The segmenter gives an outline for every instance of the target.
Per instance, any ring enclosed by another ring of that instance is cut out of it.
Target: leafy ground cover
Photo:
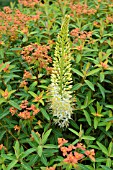
[[[7,170],[64,170],[113,170],[113,2],[108,0],[88,0],[82,1],[66,0],[46,1],[34,0],[18,0],[18,4],[12,3],[8,6],[4,7],[0,12],[0,170]]]

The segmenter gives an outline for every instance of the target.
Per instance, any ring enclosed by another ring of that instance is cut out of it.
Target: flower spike
[[[59,125],[61,127],[67,127],[69,124],[69,119],[71,119],[72,111],[72,97],[71,93],[72,83],[71,64],[71,58],[72,60],[70,49],[70,40],[68,36],[68,28],[70,16],[68,15],[66,15],[62,24],[61,29],[61,30],[58,35],[56,45],[53,63],[53,68],[51,76],[51,83],[49,87],[49,91],[51,98],[50,97],[51,107],[52,113],[55,118],[54,119],[55,123]]]

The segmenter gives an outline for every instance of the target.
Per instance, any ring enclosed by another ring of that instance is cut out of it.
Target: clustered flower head
[[[18,0],[19,4],[22,4],[23,6],[32,8],[37,4],[39,3],[39,0]]]
[[[90,39],[92,35],[92,33],[90,30],[89,32],[85,31],[80,31],[80,29],[78,28],[73,29],[70,33],[70,35],[74,37],[74,39],[75,37],[74,42],[77,43],[79,39],[80,40],[83,42],[87,39]],[[79,50],[79,49],[78,48],[78,50]]]
[[[59,125],[61,127],[67,127],[69,124],[69,119],[71,119],[72,111],[72,97],[71,92],[72,84],[71,86],[72,81],[71,66],[71,58],[72,60],[70,49],[70,41],[68,37],[68,31],[69,17],[70,16],[66,15],[62,25],[60,33],[58,34],[57,43],[56,41],[55,55],[53,63],[53,67],[51,77],[51,83],[49,87],[49,91],[51,98],[50,98],[52,114],[53,114],[55,123]]]
[[[71,1],[70,5],[70,9],[71,7],[72,12],[77,12],[75,13],[79,16],[83,14],[84,15],[91,15],[96,13],[97,11],[98,10],[91,8],[90,10],[87,4],[80,4],[82,3],[73,4]],[[70,15],[73,16],[73,13]]]
[[[40,20],[39,19],[41,12],[39,11],[37,11],[35,15],[26,14],[22,13],[19,9],[15,9],[12,11],[13,10],[9,7],[4,7],[4,11],[0,11],[0,37],[2,37],[2,35],[6,35],[9,36],[10,40],[13,41],[17,39],[18,37],[19,30],[25,34],[28,34],[29,30],[28,27],[28,23],[33,20],[34,21]]]
[[[36,115],[37,115],[40,110],[38,109],[40,108],[38,108],[33,104],[32,103],[30,107],[28,107],[29,104],[27,100],[23,100],[20,105],[20,107],[22,110],[22,111],[18,113],[18,110],[16,108],[12,107],[9,109],[12,114],[12,116],[16,114],[19,116],[17,117],[19,117],[26,120],[26,119],[30,119]]]
[[[66,140],[63,138],[58,138],[58,145],[61,151],[63,156],[65,157],[63,161],[69,164],[72,164],[73,166],[78,163],[78,162],[84,158],[85,158],[85,156],[89,157],[92,161],[95,161],[95,156],[94,158],[95,154],[94,149],[88,150],[86,149],[85,145],[84,145],[81,143],[77,143],[77,145],[75,146],[71,144],[67,146],[63,146],[64,144],[68,142],[68,140]]]
[[[44,68],[48,71],[49,70],[50,72],[51,68],[48,66],[52,61],[52,59],[49,55],[48,57],[48,52],[50,48],[49,46],[43,45],[42,46],[35,43],[33,44],[31,44],[23,48],[22,53],[21,51],[22,57],[28,64],[34,64],[38,61],[39,62],[39,66],[40,68]],[[50,68],[50,70],[48,69]]]

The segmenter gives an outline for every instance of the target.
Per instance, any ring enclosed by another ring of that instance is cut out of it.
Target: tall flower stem
[[[66,15],[62,24],[61,29],[61,30],[58,35],[56,45],[53,63],[53,68],[51,76],[51,80],[50,91],[51,98],[50,100],[51,104],[51,108],[54,118],[55,123],[56,123],[61,127],[67,127],[69,123],[69,119],[71,119],[72,109],[72,103],[73,105],[71,92],[72,84],[71,86],[72,81],[71,66],[71,59],[70,44],[70,40],[68,36],[68,33],[69,17],[70,19],[69,15]]]

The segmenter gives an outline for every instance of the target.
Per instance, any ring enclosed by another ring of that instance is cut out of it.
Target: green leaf
[[[98,142],[96,142],[100,149],[104,154],[108,156],[108,154],[109,154],[107,149],[104,145],[97,141]]]
[[[46,118],[49,122],[50,118],[48,114],[44,108],[41,108],[40,110],[45,118]]]
[[[6,132],[6,130],[2,131],[0,133],[0,141],[1,141],[3,137]]]
[[[0,98],[0,105],[4,102],[6,102],[6,99],[2,98]]]
[[[72,88],[72,91],[78,90],[81,86],[82,88],[82,84],[80,83],[75,84]]]
[[[25,158],[27,156],[32,153],[36,151],[36,149],[35,148],[31,148],[29,149],[24,152],[23,153],[22,155],[24,156],[21,156],[21,159]]]
[[[37,134],[33,131],[31,133],[34,139],[37,143],[38,144],[40,144],[40,139]]]
[[[33,93],[35,92],[29,91],[28,90],[29,95],[30,93],[34,98],[37,97],[37,94]]]
[[[42,144],[44,145],[46,143],[49,136],[52,130],[53,129],[49,129],[46,133],[42,135]]]
[[[0,119],[4,118],[6,116],[10,113],[9,110],[9,109],[6,110],[0,113]]]
[[[105,107],[112,109],[113,109],[113,105],[105,105]]]
[[[0,56],[1,59],[4,58],[5,51],[4,53],[5,49],[0,49],[0,54],[1,58]]]
[[[32,170],[32,168],[27,164],[29,163],[22,162],[21,164],[24,169],[27,170]]]
[[[92,70],[89,72],[88,72],[86,76],[90,76],[94,74],[95,74],[101,70],[101,68],[97,68],[97,69]]]
[[[111,159],[109,158],[107,158],[106,162],[106,166],[110,168],[111,166]]]
[[[108,131],[112,125],[112,122],[108,122],[104,124],[106,124],[106,131]],[[104,123],[104,122],[103,121],[103,123]]]
[[[84,109],[84,114],[89,125],[91,126],[91,119],[89,113],[85,110]]]
[[[91,90],[95,91],[94,86],[89,80],[85,80],[85,82],[91,89]]]
[[[47,89],[47,86],[43,85],[38,85],[38,87],[43,89]]]
[[[19,110],[21,110],[20,106],[15,102],[11,100],[8,102],[11,106],[12,106],[18,109]]]
[[[14,147],[15,155],[17,159],[19,158],[20,154],[20,145],[18,140],[16,140]]]
[[[91,136],[83,136],[82,139],[91,140],[95,140],[95,138]]]
[[[39,157],[43,156],[42,155],[43,148],[40,144],[37,149]]]
[[[7,166],[6,168],[5,164],[2,164],[2,169],[0,170],[7,170]]]
[[[72,68],[72,71],[78,75],[82,77],[84,77],[84,76],[79,70]]]
[[[36,152],[35,156],[33,153],[33,157],[30,159],[29,165],[32,166],[36,164],[38,162],[39,158],[38,154]]]
[[[112,170],[112,169],[106,166],[102,165],[100,165],[103,169],[104,170]]]
[[[12,48],[8,51],[22,51],[23,49],[24,48],[14,47],[16,48]]]
[[[105,89],[100,85],[102,84],[97,83],[98,86],[103,97],[105,100]]]
[[[96,130],[99,122],[99,118],[97,117],[96,117],[94,119],[94,127]]]
[[[78,164],[81,169],[82,170],[88,170],[90,169],[85,166],[86,165],[80,164]]]
[[[79,136],[79,133],[76,131],[70,128],[68,128],[70,131],[78,136]]]
[[[110,118],[107,118],[103,121],[106,122],[113,121],[113,117],[108,117]]]
[[[41,158],[41,162],[46,166],[48,166],[48,163],[46,158],[44,154],[42,154]]]
[[[50,149],[55,148],[57,149],[59,147],[57,145],[51,144],[47,144],[42,147],[44,148],[52,148]]]
[[[35,86],[37,85],[37,81],[34,81],[29,87],[30,92],[35,90]],[[28,92],[29,94],[29,91]],[[32,94],[31,93],[31,95],[32,95]],[[33,97],[34,97],[34,96],[33,95]]]
[[[11,154],[7,154],[6,156],[6,154],[2,154],[2,157],[8,160],[13,160],[11,161],[15,160],[15,154],[13,157]]]
[[[8,165],[7,170],[11,170],[16,164],[18,161],[19,160],[14,160]]]
[[[76,63],[79,63],[81,59],[82,55],[81,57],[81,54],[77,54],[76,59]]]
[[[111,141],[108,148],[109,155],[111,155],[113,150],[113,142]]]
[[[103,82],[105,77],[105,76],[104,72],[101,72],[100,75],[100,82]]]

